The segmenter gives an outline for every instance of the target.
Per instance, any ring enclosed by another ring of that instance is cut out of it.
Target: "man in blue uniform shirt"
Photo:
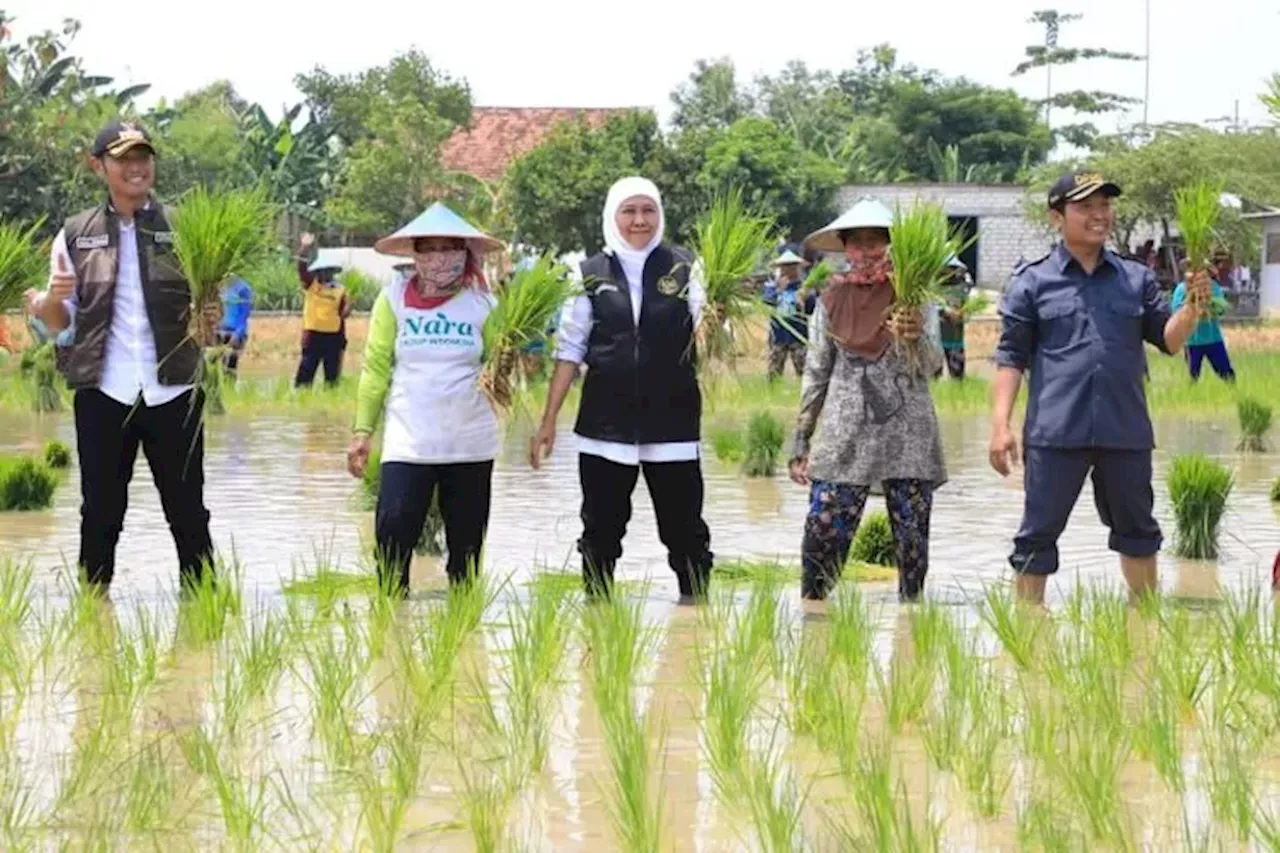
[[[1023,440],[1025,506],[1010,562],[1017,574],[1016,591],[1024,601],[1043,602],[1047,577],[1058,570],[1057,542],[1089,473],[1101,521],[1110,529],[1109,548],[1119,553],[1122,570],[1133,597],[1157,589],[1156,557],[1163,538],[1153,515],[1152,466],[1153,433],[1145,399],[1146,341],[1170,356],[1181,350],[1207,302],[1208,277],[1202,273],[1189,278],[1189,289],[1197,295],[1172,314],[1151,270],[1105,248],[1114,220],[1112,201],[1121,188],[1095,174],[1065,174],[1049,191],[1050,217],[1063,239],[1047,256],[1019,267],[1001,301],[1002,333],[997,349],[990,461],[997,472],[1006,477],[1018,459],[1018,445],[1009,425],[1024,370],[1031,372]]]

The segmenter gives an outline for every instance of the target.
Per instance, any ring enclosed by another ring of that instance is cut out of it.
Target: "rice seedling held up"
[[[506,284],[494,288],[496,304],[483,326],[483,366],[479,382],[481,388],[493,404],[502,409],[510,409],[512,402],[511,379],[519,364],[518,356],[522,348],[535,343],[549,345],[555,315],[580,288],[572,279],[567,268],[550,255],[541,256],[531,267],[518,269]]]
[[[1211,265],[1213,248],[1219,241],[1217,226],[1221,213],[1222,186],[1203,181],[1175,190],[1174,195],[1175,208],[1179,232],[1182,236],[1190,270],[1205,270]]]
[[[866,513],[853,538],[849,553],[849,560],[884,566],[897,566],[896,544],[889,519],[883,510]]]
[[[11,511],[30,511],[47,509],[51,506],[54,493],[59,483],[59,477],[56,471],[43,461],[28,457],[0,459],[0,512]]]
[[[950,278],[949,260],[962,252],[967,247],[962,240],[950,233],[947,217],[940,204],[918,204],[905,213],[900,206],[895,210],[890,229],[889,255],[892,263],[891,279],[895,293],[894,315],[890,320],[890,327],[894,332],[895,345],[915,375],[924,375],[919,347],[923,344],[923,337],[909,342],[902,334],[903,321],[908,313],[918,314],[928,305],[938,299],[942,288]]]
[[[1247,452],[1265,452],[1267,447],[1265,436],[1271,426],[1273,412],[1272,407],[1249,397],[1241,397],[1237,402],[1237,410],[1241,436],[1238,445],[1239,450]]]
[[[1174,457],[1167,481],[1171,502],[1173,503],[1176,528],[1174,550],[1178,556],[1195,559],[1212,559],[1218,557],[1218,538],[1219,526],[1233,483],[1233,475],[1227,467],[1199,454]]]
[[[712,200],[710,207],[695,224],[693,246],[701,271],[706,302],[702,310],[697,336],[702,364],[718,363],[732,366],[736,358],[735,339],[748,319],[760,309],[756,293],[742,284],[758,267],[774,240],[776,226],[771,218],[757,214],[748,209],[740,189],[734,189]]]
[[[781,452],[784,441],[784,426],[774,415],[766,411],[753,415],[748,426],[746,456],[743,463],[743,473],[748,477],[772,477],[776,473],[778,456]]]

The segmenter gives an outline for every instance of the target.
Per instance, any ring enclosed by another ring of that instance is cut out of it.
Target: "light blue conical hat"
[[[465,240],[469,248],[478,255],[503,249],[504,245],[501,241],[483,233],[441,202],[437,202],[395,233],[378,241],[374,247],[380,254],[408,257],[412,257],[414,239],[424,237],[451,237]]]
[[[825,227],[809,235],[804,242],[805,248],[828,252],[842,252],[844,247],[839,235],[843,231],[861,228],[871,228],[890,229],[894,215],[885,204],[869,196],[864,196],[850,208]]]

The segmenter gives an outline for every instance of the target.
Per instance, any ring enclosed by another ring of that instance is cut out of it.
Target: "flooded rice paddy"
[[[78,505],[74,468],[50,512],[0,515],[0,555],[12,560],[0,578],[0,838],[4,849],[457,850],[884,850],[1280,849],[1280,628],[1264,577],[1280,543],[1280,520],[1266,493],[1280,466],[1278,455],[1236,456],[1234,424],[1158,422],[1157,516],[1172,531],[1163,475],[1171,450],[1200,450],[1230,462],[1237,477],[1223,525],[1223,559],[1211,564],[1161,559],[1164,599],[1130,611],[1119,593],[1117,568],[1087,488],[1062,542],[1063,565],[1047,617],[1010,606],[1004,559],[1020,514],[1021,490],[986,467],[986,419],[943,420],[951,482],[936,496],[928,605],[899,608],[891,584],[844,585],[829,604],[801,605],[795,578],[768,570],[717,588],[708,607],[680,607],[642,487],[618,576],[627,582],[612,606],[583,608],[574,579],[578,497],[572,438],[565,429],[550,467],[529,472],[518,427],[497,469],[484,587],[448,595],[435,559],[417,561],[412,600],[395,606],[322,579],[307,595],[283,594],[283,581],[325,568],[361,572],[371,521],[342,466],[348,425],[326,419],[216,419],[209,428],[206,474],[215,541],[238,559],[238,579],[179,605],[174,596],[175,556],[145,464],[139,460],[110,606],[71,594],[59,578],[76,553]],[[796,562],[806,494],[785,480],[744,481],[733,468],[708,460],[707,517],[719,559]],[[71,435],[68,420],[4,419],[2,453]]]

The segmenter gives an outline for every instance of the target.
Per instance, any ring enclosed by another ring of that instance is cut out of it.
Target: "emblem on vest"
[[[680,291],[680,285],[673,276],[667,275],[660,278],[657,283],[657,288],[660,294],[667,296],[674,296]]]
[[[78,237],[75,244],[77,249],[97,249],[109,246],[110,238],[108,234],[99,234],[101,235],[85,236]]]
[[[172,245],[175,241],[175,236],[173,231],[156,231],[153,235],[154,242],[157,244]]]

